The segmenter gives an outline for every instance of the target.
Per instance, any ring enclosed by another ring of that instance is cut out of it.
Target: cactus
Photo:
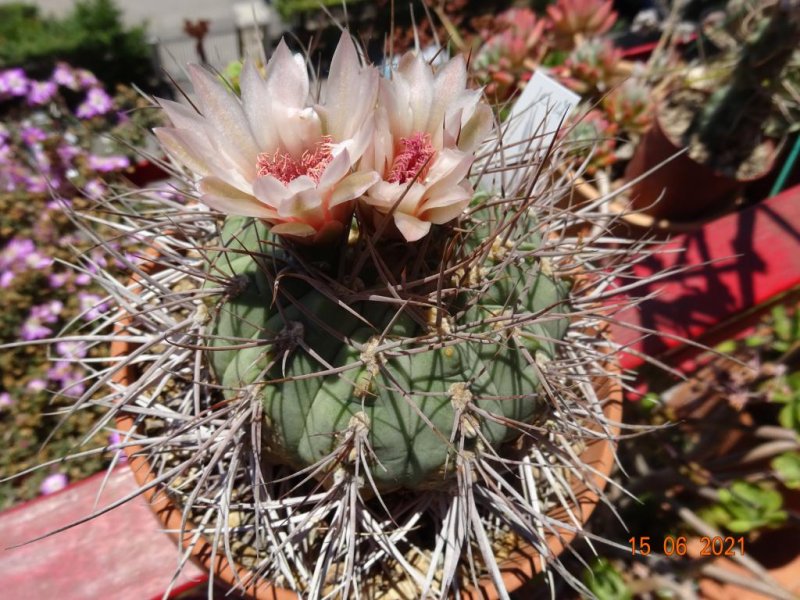
[[[558,550],[583,531],[584,493],[600,496],[608,477],[583,458],[586,447],[610,448],[621,424],[609,412],[620,377],[613,363],[622,348],[604,335],[624,301],[614,289],[629,267],[649,252],[606,232],[605,198],[564,210],[574,183],[556,167],[568,158],[564,143],[519,167],[508,189],[485,188],[480,174],[507,170],[501,135],[478,91],[466,89],[466,60],[458,56],[436,70],[413,53],[402,56],[391,80],[362,62],[349,35],[342,35],[322,98],[313,95],[307,69],[280,44],[262,76],[250,63],[243,66],[239,98],[204,69],[190,68],[198,109],[159,100],[174,126],[155,130],[168,155],[182,199],[146,190],[121,190],[97,201],[96,210],[71,215],[115,263],[125,263],[135,278],[119,282],[94,261],[88,269],[107,290],[112,309],[74,336],[91,348],[114,339],[114,362],[103,366],[87,351],[87,385],[74,410],[97,405],[107,410],[98,428],[117,416],[128,425],[111,451],[131,448],[148,459],[151,473],[141,491],[157,488],[181,507],[181,539],[206,538],[209,555],[242,565],[235,585],[249,589],[264,577],[307,598],[450,597],[478,583],[506,598],[505,559],[522,546],[539,553],[538,566],[585,593],[587,587],[559,560]],[[102,240],[91,227],[112,212],[119,237],[131,236],[158,251],[141,257],[119,254],[117,236]],[[652,280],[635,278],[624,289],[650,285]]]
[[[291,262],[259,246],[269,236],[265,226],[235,217],[227,220],[221,236],[228,252],[242,252],[221,270],[231,277],[246,278],[239,293],[221,305],[214,332],[217,346],[229,347],[232,340],[288,340],[279,346],[289,357],[285,360],[257,344],[244,349],[211,351],[211,360],[221,386],[233,392],[264,381],[280,381],[259,391],[269,428],[269,452],[300,469],[313,465],[336,450],[343,432],[353,427],[363,428],[375,465],[371,475],[379,487],[449,486],[445,471],[454,467],[449,440],[461,433],[495,448],[519,435],[518,430],[502,423],[528,423],[543,410],[538,377],[525,363],[518,342],[533,356],[555,359],[556,345],[566,332],[566,318],[553,318],[564,312],[569,285],[547,273],[542,260],[528,260],[506,267],[502,277],[477,293],[464,288],[446,312],[462,317],[443,328],[482,322],[512,306],[523,314],[551,313],[548,319],[520,323],[517,341],[508,346],[499,338],[494,343],[454,344],[408,354],[391,348],[397,344],[415,346],[414,339],[435,327],[419,324],[409,314],[400,316],[382,301],[365,301],[343,307],[312,284],[287,284],[288,290],[270,286],[280,271],[292,272]],[[320,375],[307,379],[312,373],[360,363],[347,377]],[[492,418],[472,416],[459,424],[459,417],[474,400],[474,409]],[[484,271],[503,263],[499,252],[490,252]],[[491,335],[494,324],[471,327],[472,335]],[[435,324],[434,307],[418,315]],[[243,240],[233,236],[238,231],[249,231]],[[488,227],[476,219],[476,230]],[[323,324],[336,324],[333,332]]]
[[[699,109],[685,135],[687,142],[701,144],[707,157],[705,162],[723,171],[735,173],[740,165],[749,158],[763,139],[764,125],[774,111],[774,95],[781,82],[781,75],[800,45],[800,4],[795,0],[783,0],[762,4],[752,18],[756,25],[738,49],[735,65],[723,82],[719,82],[708,100]]]

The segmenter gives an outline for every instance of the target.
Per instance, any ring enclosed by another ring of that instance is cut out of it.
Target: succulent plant
[[[796,55],[800,40],[800,4],[795,0],[776,0],[762,3],[730,2],[728,19],[743,20],[751,25],[745,29],[744,38],[735,48],[736,52],[732,69],[713,66],[718,76],[707,78],[706,85],[711,95],[700,104],[690,125],[683,138],[702,152],[703,162],[733,175],[764,139],[764,129],[775,112],[775,96],[780,88],[782,73]],[[747,17],[740,16],[743,10]],[[695,155],[694,149],[689,152]]]
[[[555,46],[564,49],[570,49],[582,38],[599,36],[609,31],[616,21],[618,15],[613,9],[613,0],[557,0],[556,3],[547,7],[547,14],[551,23],[551,32]]]
[[[133,281],[119,281],[96,270],[114,308],[97,318],[89,334],[69,336],[92,346],[114,339],[115,359],[109,366],[87,359],[87,389],[74,407],[102,406],[108,411],[98,427],[118,416],[127,424],[113,450],[134,447],[147,456],[152,476],[141,489],[160,488],[183,510],[182,539],[207,538],[211,555],[244,566],[235,584],[246,589],[264,577],[305,597],[448,597],[476,585],[494,586],[501,598],[509,598],[502,566],[521,546],[534,549],[540,570],[559,573],[572,587],[587,589],[560,561],[557,549],[582,532],[585,508],[573,498],[575,487],[603,498],[605,476],[583,458],[587,447],[610,448],[621,424],[608,408],[618,404],[619,374],[614,364],[620,348],[604,334],[625,300],[617,295],[648,280],[617,287],[618,277],[648,250],[605,233],[601,198],[572,212],[558,207],[573,185],[552,166],[566,159],[563,147],[524,165],[511,189],[482,189],[481,173],[504,170],[502,145],[479,91],[466,89],[466,61],[458,56],[437,70],[413,54],[402,57],[391,81],[361,62],[352,40],[343,34],[322,98],[311,96],[307,70],[281,46],[269,62],[264,77],[245,63],[239,99],[203,69],[191,69],[198,110],[159,100],[174,126],[157,130],[187,201],[126,191],[97,200],[99,215],[113,209],[119,234],[152,244],[156,252],[141,263],[121,254],[91,229],[94,216],[74,216],[99,245],[134,273]],[[598,227],[577,239],[565,233],[586,222]]]
[[[581,161],[585,161],[585,171],[590,175],[596,174],[597,170],[610,166],[617,161],[616,148],[617,144],[616,135],[618,131],[617,125],[609,121],[599,109],[592,109],[587,112],[578,110],[567,122],[562,131],[565,147],[569,149],[569,154]]]
[[[595,93],[603,93],[621,81],[621,75],[619,71],[619,62],[621,58],[621,52],[610,40],[599,38],[592,38],[584,40],[572,50],[565,60],[564,64],[556,69],[561,81],[571,89],[583,95]]]
[[[631,77],[605,95],[602,100],[602,106],[609,119],[627,133],[640,134],[647,130],[652,122],[654,110],[654,104],[652,96],[652,88],[639,78]]]
[[[496,17],[494,25],[500,29],[488,38],[476,55],[474,66],[476,79],[486,86],[485,91],[488,98],[502,102],[509,98],[530,79],[533,70],[547,51],[547,45],[544,41],[544,34],[547,23],[528,8],[513,8],[505,11]]]

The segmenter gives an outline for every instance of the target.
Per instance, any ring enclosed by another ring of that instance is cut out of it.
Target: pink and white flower
[[[478,148],[494,125],[491,109],[481,101],[481,90],[468,90],[466,65],[462,56],[455,57],[436,72],[422,57],[410,52],[402,57],[391,79],[381,79],[379,105],[376,118],[376,131],[371,149],[365,156],[363,164],[378,171],[382,179],[369,189],[362,201],[378,220],[390,213],[396,227],[407,241],[416,241],[429,233],[432,224],[444,224],[458,217],[468,205],[474,192],[467,176]]]
[[[174,127],[157,129],[156,134],[167,152],[196,176],[201,202],[227,214],[257,217],[271,224],[273,232],[309,242],[332,238],[342,232],[351,218],[354,201],[379,179],[376,173],[357,168],[360,160],[371,141],[374,129],[374,112],[378,90],[378,74],[375,68],[361,65],[353,41],[344,33],[334,55],[322,102],[315,105],[310,99],[308,70],[304,62],[293,55],[282,41],[267,65],[264,78],[250,62],[245,64],[240,78],[241,98],[232,93],[212,74],[198,66],[190,66],[190,75],[199,103],[199,113],[175,102],[159,100]]]

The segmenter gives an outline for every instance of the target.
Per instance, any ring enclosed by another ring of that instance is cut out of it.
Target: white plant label
[[[536,161],[537,157],[549,147],[553,140],[561,123],[580,100],[580,96],[565,87],[544,73],[542,69],[537,69],[512,108],[509,117],[500,125],[503,129],[503,149],[493,161],[492,168],[504,167],[504,171],[486,175],[482,181],[484,186],[492,190],[513,189],[520,179]]]

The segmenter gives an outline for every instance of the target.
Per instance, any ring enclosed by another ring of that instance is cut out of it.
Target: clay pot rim
[[[223,551],[214,553],[210,543],[202,535],[192,543],[194,525],[190,521],[183,522],[181,510],[160,487],[149,485],[156,478],[140,445],[128,445],[124,450],[135,479],[140,487],[149,486],[141,494],[168,534],[185,550],[190,550],[190,559],[219,580],[232,587],[239,585],[249,597],[258,600],[296,600],[300,597],[294,591],[276,586],[268,580],[252,577],[248,569],[239,565],[231,565]],[[594,470],[588,477],[590,485],[574,478],[572,492],[578,503],[570,502],[570,510],[581,515],[581,525],[588,521],[600,500],[592,486],[602,492],[615,462],[616,440],[621,430],[623,399],[621,383],[611,378],[602,378],[597,388],[605,392],[603,412],[611,424],[608,428],[611,439],[602,436],[589,441],[580,455],[582,462],[592,465]],[[508,592],[514,592],[542,571],[542,557],[532,546],[526,543],[500,564],[503,581]],[[547,546],[554,558],[558,556],[578,537],[574,527],[558,530],[557,535],[550,531],[545,534]],[[479,597],[493,599],[500,598],[492,579],[484,576],[479,582]],[[113,340],[109,357],[115,358],[127,355],[135,345],[121,340]],[[134,368],[130,366],[115,373],[113,382],[123,385],[131,385],[136,379]],[[115,420],[117,428],[125,435],[134,429],[134,416],[123,412]],[[568,512],[560,505],[549,512],[547,516],[565,523]],[[130,316],[115,324],[115,334],[121,333],[131,324]],[[463,598],[474,598],[474,588],[462,592]],[[618,373],[618,367],[613,363],[608,369]],[[186,531],[179,535],[183,523]]]

